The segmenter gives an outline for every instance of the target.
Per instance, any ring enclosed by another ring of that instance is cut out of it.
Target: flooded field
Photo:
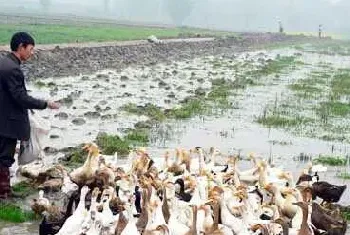
[[[325,118],[319,113],[318,105],[323,102],[328,102],[328,96],[324,94],[332,85],[331,76],[350,67],[350,55],[331,55],[308,50],[304,48],[287,48],[228,55],[221,57],[205,57],[189,61],[175,62],[171,64],[159,64],[148,67],[130,67],[121,71],[102,71],[94,75],[47,79],[28,84],[33,95],[61,101],[64,105],[59,111],[39,111],[39,114],[48,119],[52,126],[46,146],[57,150],[67,147],[73,147],[85,142],[93,141],[100,132],[116,135],[124,136],[127,131],[135,128],[135,124],[146,123],[150,119],[156,120],[149,128],[149,140],[147,148],[158,165],[162,165],[164,152],[178,147],[189,148],[200,146],[206,149],[214,146],[224,153],[240,153],[244,156],[251,152],[270,160],[278,166],[292,172],[295,180],[308,162],[295,159],[302,153],[314,156],[321,154],[347,156],[349,152],[350,135],[348,113],[341,115],[327,115],[327,126],[322,123]],[[329,167],[328,171],[320,174],[320,178],[337,185],[350,185],[348,179],[338,177],[342,174],[348,175],[350,168],[348,162],[345,166]],[[319,82],[316,96],[310,96],[308,91],[302,90],[303,96],[296,94],[295,84],[299,84],[314,74],[323,74],[326,82]],[[5,227],[0,234],[37,234],[37,224],[25,224],[18,226],[0,223],[0,228]],[[184,100],[195,96],[201,103],[201,112],[169,116],[163,114],[174,113],[186,104]],[[49,163],[55,162],[61,155],[58,150],[47,156]],[[350,198],[349,188],[344,194],[340,203],[345,205],[349,204]],[[138,112],[137,110],[152,105],[153,112]],[[224,87],[227,82],[233,82],[235,86]],[[341,99],[349,101],[346,93]],[[242,161],[242,169],[246,166],[246,162]],[[216,91],[218,82],[221,88]],[[221,92],[228,92],[224,97]]]

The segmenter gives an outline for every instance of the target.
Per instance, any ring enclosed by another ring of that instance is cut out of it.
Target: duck
[[[163,188],[163,192],[162,209],[162,213],[163,213],[166,224],[168,224],[170,217],[170,210],[168,202],[167,194],[165,188]]]
[[[302,210],[303,217],[302,222],[300,226],[300,228],[297,234],[298,235],[314,235],[313,229],[311,225],[311,213],[313,213],[309,210],[312,210],[312,206],[308,203],[306,202],[300,201],[298,202],[294,202],[293,205],[299,206]]]
[[[75,233],[80,230],[81,226],[83,223],[85,219],[88,214],[87,210],[85,208],[85,198],[87,194],[90,190],[88,186],[83,186],[81,190],[80,199],[79,203],[76,209],[72,215],[67,219],[59,231],[56,235],[71,235]]]
[[[180,222],[179,222],[178,218],[180,215],[180,211],[178,206],[177,199],[174,199],[173,205],[172,208],[172,212],[169,219],[168,226],[171,233],[172,234],[183,234],[187,233],[190,229],[188,226]]]
[[[71,196],[73,192],[77,191],[79,189],[78,185],[72,182],[67,171],[62,167],[63,177],[63,183],[61,188],[61,192],[65,194],[65,195],[69,197]]]
[[[95,178],[94,180],[96,184],[100,184],[101,185],[100,187],[101,189],[101,186],[111,186],[115,187],[115,181],[116,177],[114,171],[111,167],[107,166],[104,160],[100,160],[98,169],[96,171],[94,178]]]
[[[44,205],[50,205],[50,203],[48,199],[44,197],[44,191],[42,190],[39,191],[38,203]]]
[[[186,193],[185,190],[185,185],[184,180],[180,178],[181,179],[177,179],[175,182],[176,197],[180,200],[187,202],[189,202],[191,200],[192,196],[190,193]]]
[[[122,231],[123,232],[127,225],[129,220],[128,219],[124,214],[125,211],[120,211],[119,213],[118,220],[116,224],[115,235],[121,235]],[[138,233],[137,228],[136,228],[135,221],[134,222],[134,226],[135,229],[133,234],[139,234]],[[125,205],[126,209],[127,212],[128,210],[128,206],[131,206],[131,202],[129,205]],[[127,232],[131,232],[129,228]],[[134,232],[136,231],[136,233]]]
[[[233,235],[233,233],[231,229],[224,225],[219,225],[220,215],[220,207],[219,203],[215,200],[210,199],[206,204],[207,205],[211,205],[213,209],[213,217],[209,216],[209,212],[206,207],[206,218],[204,222],[204,234],[219,235]]]
[[[87,184],[87,182],[91,181],[92,180],[95,173],[98,168],[98,164],[99,150],[96,144],[92,143],[84,146],[83,149],[88,151],[88,155],[86,160],[83,166],[76,169],[69,174],[71,181],[78,185],[80,187],[81,187]]]
[[[95,187],[91,195],[91,201],[90,208],[88,212],[89,216],[86,217],[85,220],[82,225],[80,232],[80,234],[90,235],[99,234],[100,232],[100,226],[98,223],[96,216],[98,212],[97,209],[97,199],[100,193],[100,192],[99,188]]]
[[[343,235],[346,233],[347,227],[347,223],[345,219],[340,216],[338,217],[332,216],[327,214],[325,210],[319,205],[313,201],[312,206],[312,213],[311,217],[312,223],[318,230],[322,230],[327,232],[329,234]]]
[[[107,235],[111,234],[115,232],[115,226],[114,226],[118,218],[113,216],[113,213],[110,208],[110,201],[112,197],[113,192],[113,188],[108,188],[103,191],[101,199],[102,201],[102,206],[103,208],[102,212],[97,214],[97,218],[98,222],[100,225],[102,234],[107,234]]]
[[[204,213],[204,218],[202,223],[202,227],[199,228],[199,233],[204,233],[205,235],[205,231],[209,231],[212,226],[213,226],[214,222],[213,215],[211,207],[212,204],[209,202],[213,201],[213,199],[206,201],[204,205],[199,206],[198,211],[203,211]]]
[[[44,192],[45,191],[41,190],[39,191],[39,195],[37,199],[33,199],[33,200],[31,204],[31,208],[34,213],[38,215],[42,215],[43,212],[47,210],[50,205],[50,203],[48,199],[44,197]]]
[[[147,224],[150,219],[148,211],[150,206],[149,207],[149,202],[151,195],[151,189],[146,187],[142,189],[141,199],[142,203],[141,209],[141,213],[136,223],[136,226],[140,234],[141,233],[142,233],[146,227]]]
[[[135,200],[135,202],[134,203],[137,215],[138,215],[142,212],[141,203],[141,196],[140,187],[137,185],[136,184],[134,191],[133,196],[134,194]]]
[[[309,183],[307,182],[312,182],[312,176],[306,173],[302,173],[299,177],[296,183],[296,185],[300,185],[301,183],[305,182]]]
[[[214,147],[210,147],[209,152],[209,156],[212,156],[211,160],[213,160],[214,164],[215,165],[228,167],[227,163],[227,159],[228,157],[220,152],[219,149],[218,149]]]
[[[291,220],[292,220],[295,215],[297,211],[297,207],[292,203],[296,202],[296,199],[292,193],[293,192],[287,192],[286,196],[284,199],[282,196],[280,188],[278,186],[271,183],[264,187],[267,191],[273,193],[274,198],[274,202],[277,206],[281,208],[281,213],[286,216]]]
[[[124,229],[121,231],[120,235],[140,235],[139,231],[136,225],[136,221],[133,215],[133,202],[132,199],[130,203],[126,203],[127,212],[128,218],[128,222]],[[118,226],[117,227],[118,229]]]
[[[49,179],[44,182],[38,186],[38,189],[45,190],[45,192],[59,192],[63,184],[63,179],[59,178],[52,178],[54,179]]]
[[[220,200],[219,206],[220,204],[220,214],[222,222],[222,224],[226,226],[232,230],[235,234],[240,235],[244,235],[248,234],[248,229],[243,222],[242,219],[235,216],[230,212],[226,204],[228,199],[225,199],[222,194]]]
[[[167,172],[173,173],[176,176],[182,175],[184,172],[186,168],[186,165],[181,163],[184,160],[180,159],[180,156],[181,154],[179,149],[176,149],[175,161],[174,159],[173,163],[169,163],[169,153],[167,154],[166,152],[165,157],[165,166],[163,166],[167,168],[163,169]]]
[[[323,181],[318,181],[320,182],[314,182],[312,185],[312,186],[314,197],[316,197],[316,196],[322,199],[323,200],[321,204],[322,205],[325,203],[323,202],[333,203],[337,203],[340,199],[347,187],[347,185],[337,186],[338,185],[333,185],[327,182]]]
[[[162,204],[158,201],[155,202],[150,204],[147,211],[148,213],[148,222],[146,226],[145,231],[141,234],[146,235],[169,235],[169,230],[168,226],[165,222],[164,216],[162,210]]]

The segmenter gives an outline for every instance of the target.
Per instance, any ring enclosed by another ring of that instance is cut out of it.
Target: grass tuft
[[[315,164],[322,164],[332,166],[345,166],[347,164],[347,160],[345,158],[338,156],[321,156],[313,160]]]
[[[20,208],[18,205],[10,203],[1,202],[0,205],[0,220],[10,222],[17,223],[21,223],[35,220],[35,215],[34,213],[30,211],[26,211]]]

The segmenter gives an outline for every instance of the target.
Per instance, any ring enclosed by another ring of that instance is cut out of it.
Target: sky
[[[70,14],[103,18],[109,18],[117,20],[124,20],[149,23],[169,24],[185,26],[192,26],[216,29],[222,29],[236,31],[268,31],[272,32],[278,30],[278,20],[281,20],[285,31],[298,32],[313,32],[318,30],[318,25],[322,24],[325,31],[333,32],[350,33],[350,24],[348,24],[348,12],[350,12],[350,0],[88,0],[18,0],[10,1],[0,0],[0,13],[15,12],[22,12],[36,14]]]

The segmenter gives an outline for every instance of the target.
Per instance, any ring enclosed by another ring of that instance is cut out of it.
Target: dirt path
[[[79,43],[49,44],[44,44],[38,45],[36,46],[36,50],[52,50],[56,48],[57,46],[60,48],[78,48],[95,47],[116,46],[122,46],[141,45],[150,43],[146,40],[132,40],[128,41],[118,41],[96,42],[89,42]],[[212,41],[215,39],[213,38],[188,38],[180,39],[182,38],[179,38],[175,39],[166,39],[161,41],[165,43],[188,42],[199,42]],[[9,46],[5,45],[0,45],[0,51],[7,51],[9,50]]]

